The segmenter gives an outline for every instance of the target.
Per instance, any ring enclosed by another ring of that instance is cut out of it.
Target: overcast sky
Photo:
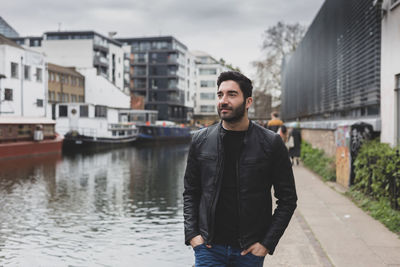
[[[61,30],[93,30],[105,35],[111,31],[117,31],[117,37],[133,37],[167,35],[172,35],[187,46],[191,50],[200,50],[208,53],[217,59],[222,58],[236,66],[240,67],[245,74],[251,76],[254,71],[251,67],[250,62],[259,58],[261,54],[260,49],[264,30],[280,21],[291,23],[298,22],[307,26],[311,23],[324,1],[320,0],[293,0],[289,1],[275,0],[248,0],[244,1],[212,0],[85,0],[78,1],[74,0],[64,1],[48,0],[10,0],[1,2],[0,15],[22,36],[38,36],[47,31],[57,31],[61,22]]]

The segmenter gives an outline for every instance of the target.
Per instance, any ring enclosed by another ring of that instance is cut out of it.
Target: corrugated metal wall
[[[380,91],[380,62],[381,8],[379,3],[374,6],[372,0],[326,0],[296,51],[284,63],[282,78],[282,117],[286,120],[303,119],[310,119],[314,120],[325,119],[353,118],[363,116],[375,116],[379,115]]]

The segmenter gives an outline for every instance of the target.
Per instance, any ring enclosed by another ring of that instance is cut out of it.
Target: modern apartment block
[[[217,79],[220,73],[224,71],[228,71],[229,69],[218,61],[208,54],[200,51],[192,51],[193,56],[195,57],[196,69],[196,93],[194,115],[194,119],[203,123],[209,123],[213,121],[218,119],[217,108],[216,110],[217,96]]]
[[[4,36],[5,37],[10,38],[15,37],[19,37],[19,34],[3,19],[0,15],[0,34]]]
[[[43,37],[25,37],[13,38],[17,43],[46,54],[47,61],[59,65],[69,67],[75,67],[78,69],[86,69],[95,68],[97,75],[102,76],[108,80],[123,92],[124,88],[124,82],[123,78],[124,72],[124,52],[120,43],[114,39],[106,37],[94,31],[61,31],[59,32],[45,32]]]
[[[45,57],[40,53],[23,48],[11,40],[0,34],[0,116],[14,116],[42,117],[46,116],[46,86],[47,80],[45,74]]]
[[[123,44],[126,51],[130,52],[130,89],[133,94],[144,97],[145,101],[145,109],[158,111],[158,120],[169,120],[177,122],[186,122],[192,119],[193,109],[194,104],[193,100],[195,89],[191,83],[191,78],[194,74],[194,63],[189,54],[186,46],[171,36],[162,36],[158,37],[118,38],[117,41]]]

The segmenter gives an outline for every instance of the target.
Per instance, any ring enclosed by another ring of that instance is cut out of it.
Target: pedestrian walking
[[[267,125],[267,129],[272,130],[270,131],[278,132],[278,129],[283,125],[283,121],[279,119],[279,115],[277,111],[271,113],[271,120],[268,121]]]
[[[299,124],[297,122],[296,127],[293,128],[290,134],[289,140],[292,145],[289,146],[289,155],[293,165],[295,161],[297,166],[298,164],[299,166],[299,160],[301,153],[301,133],[299,128]]]
[[[288,140],[288,134],[287,127],[284,125],[283,125],[279,127],[278,132],[278,133],[281,137],[284,143],[286,144]]]
[[[296,206],[297,197],[292,169],[287,150],[280,136],[249,120],[248,109],[252,103],[252,83],[247,77],[238,72],[229,71],[221,73],[217,80],[218,98],[217,110],[221,121],[217,124],[197,131],[192,138],[184,178],[184,215],[185,243],[192,246],[195,252],[195,267],[210,266],[262,266],[265,257],[268,253],[272,255],[291,218]],[[272,212],[272,203],[271,190],[273,186],[276,199],[278,199],[276,209]]]

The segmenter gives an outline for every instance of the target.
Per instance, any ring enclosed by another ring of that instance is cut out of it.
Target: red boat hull
[[[20,157],[27,156],[39,155],[53,153],[61,154],[63,138],[57,136],[55,139],[47,139],[40,141],[20,141],[14,142],[0,143],[0,159]]]

